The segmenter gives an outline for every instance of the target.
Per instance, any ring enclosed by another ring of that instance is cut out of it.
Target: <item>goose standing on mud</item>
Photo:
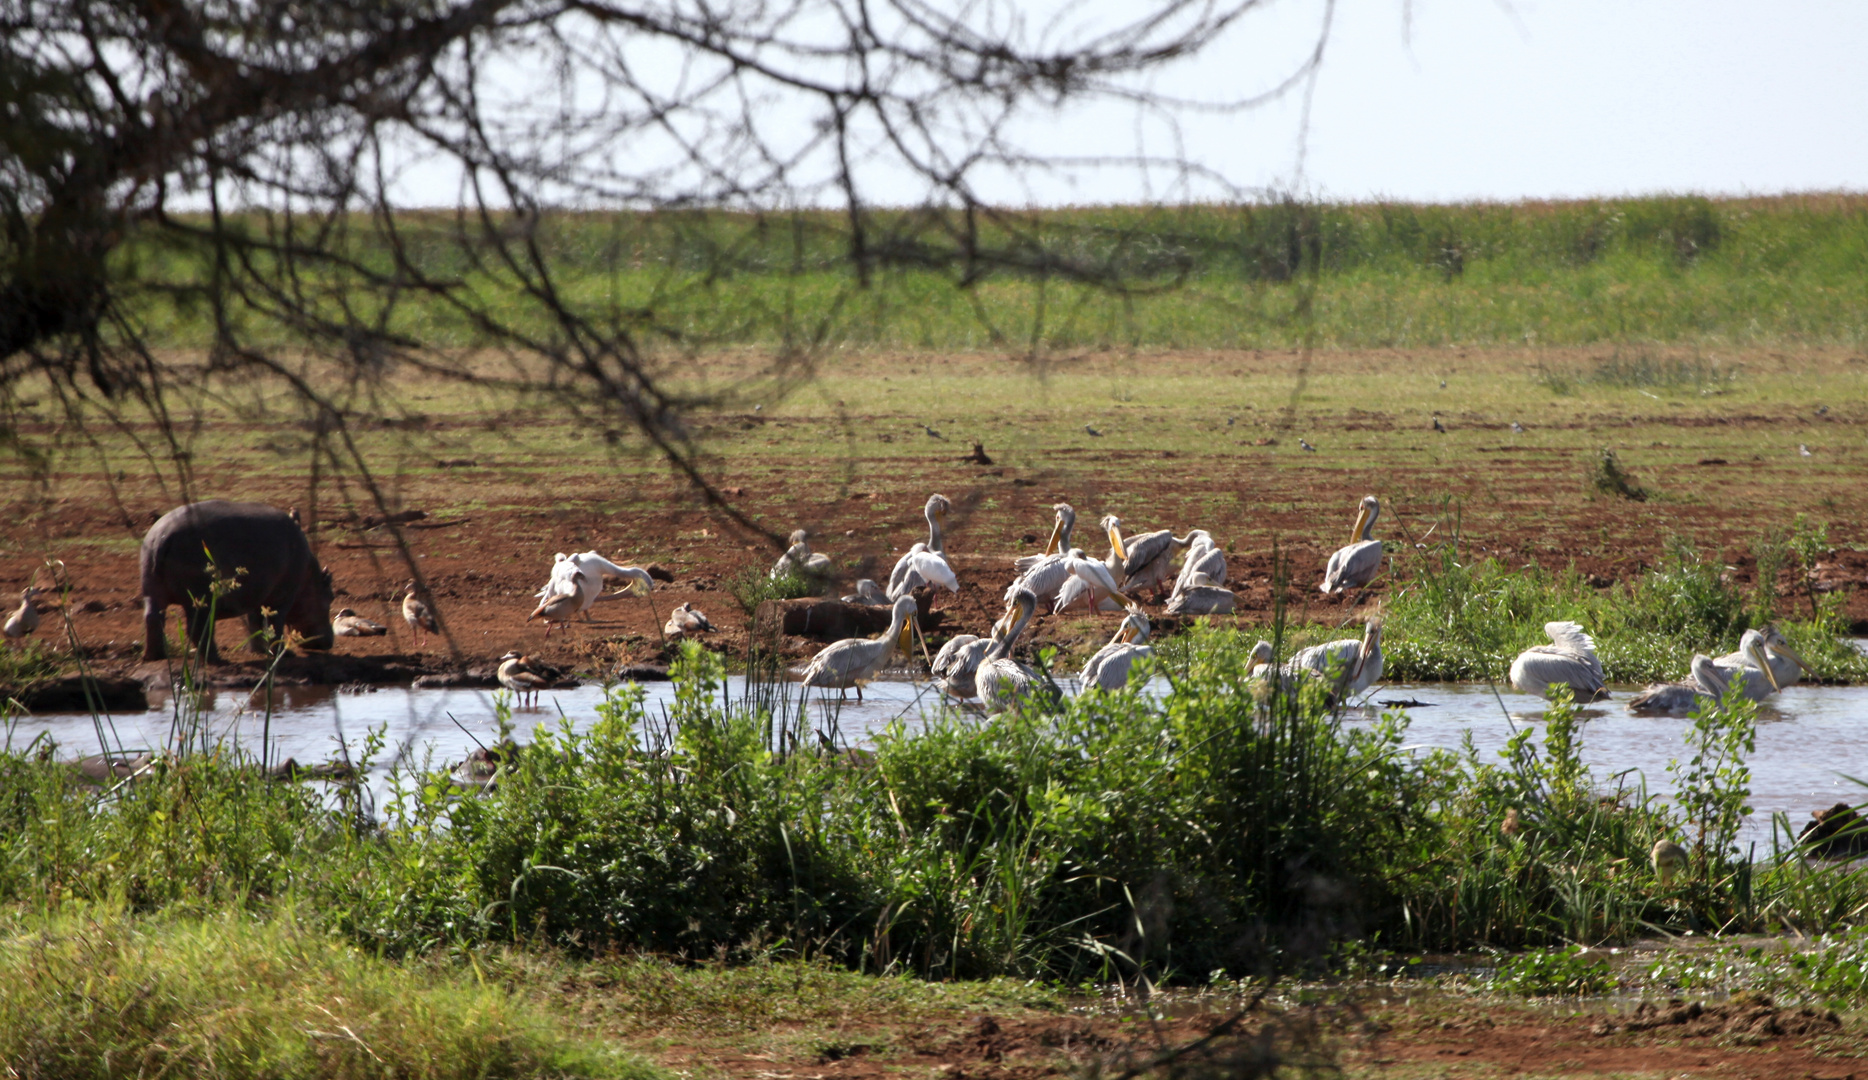
[[[857,690],[858,702],[862,701],[862,687],[884,669],[897,654],[909,655],[916,603],[912,597],[904,596],[893,602],[889,629],[879,638],[850,638],[833,643],[817,653],[804,670],[802,680],[805,686],[846,690],[853,687]]]
[[[1586,703],[1608,697],[1602,667],[1592,638],[1576,622],[1554,621],[1545,624],[1544,629],[1553,644],[1533,646],[1516,657],[1509,671],[1509,684],[1521,692],[1546,697],[1552,685],[1567,684],[1572,688],[1575,702]]]
[[[1015,567],[1020,573],[1004,594],[1004,602],[1010,606],[1020,589],[1031,591],[1041,605],[1048,606],[1056,602],[1059,592],[1073,578],[1066,561],[1071,548],[1071,538],[1076,519],[1076,512],[1068,502],[1053,505],[1054,526],[1044,551],[1039,555],[1021,557],[1015,561]]]
[[[1147,643],[1150,633],[1150,620],[1139,610],[1132,610],[1122,621],[1111,641],[1090,658],[1080,673],[1079,680],[1081,691],[1086,692],[1095,689],[1112,692],[1127,688],[1132,665],[1137,659],[1152,658],[1154,650]]]
[[[1375,495],[1368,495],[1361,500],[1349,544],[1335,552],[1329,560],[1320,590],[1326,594],[1337,594],[1348,588],[1362,588],[1369,584],[1379,572],[1382,559],[1382,544],[1371,538],[1372,527],[1379,515],[1379,501]]]
[[[36,587],[29,586],[21,592],[21,603],[6,621],[3,628],[4,636],[10,640],[17,640],[35,633],[41,622],[41,613],[35,602],[40,590]]]
[[[1809,667],[1774,624],[1749,633],[1758,633],[1758,658],[1747,654],[1743,637],[1738,651],[1718,657],[1713,660],[1728,680],[1743,677],[1744,694],[1753,701],[1759,701],[1777,691],[1796,684]]]
[[[1036,597],[1027,590],[1019,593],[994,629],[993,643],[975,676],[976,690],[982,706],[990,714],[1004,712],[1038,690],[1044,684],[1033,670],[1013,659],[1013,650],[1036,610]]]
[[[1364,636],[1360,639],[1341,639],[1301,650],[1293,656],[1288,667],[1294,672],[1306,672],[1321,679],[1331,679],[1331,696],[1341,701],[1368,688],[1379,680],[1383,665],[1381,646],[1382,620],[1378,613],[1367,620]]]
[[[1691,713],[1702,699],[1717,701],[1723,697],[1729,685],[1725,675],[1710,656],[1697,653],[1691,660],[1688,679],[1683,682],[1651,685],[1629,699],[1625,705],[1626,711],[1634,715],[1683,717]]]
[[[417,584],[412,580],[405,585],[405,595],[401,603],[402,616],[414,635],[414,648],[423,648],[428,633],[438,632],[438,621],[428,604],[417,598]]]

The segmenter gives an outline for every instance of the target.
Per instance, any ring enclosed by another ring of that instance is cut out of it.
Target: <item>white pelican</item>
[[[1342,639],[1303,649],[1294,655],[1289,665],[1292,671],[1307,672],[1319,678],[1332,679],[1332,695],[1339,701],[1364,690],[1379,680],[1383,664],[1380,642],[1382,622],[1379,613],[1367,619],[1364,636],[1360,639]]]
[[[1015,566],[1021,573],[1007,589],[1003,601],[1010,606],[1020,589],[1030,590],[1042,606],[1056,603],[1060,590],[1071,580],[1072,575],[1065,561],[1071,546],[1070,541],[1076,518],[1075,509],[1066,503],[1054,504],[1054,528],[1042,554],[1023,557],[1015,561]]]
[[[889,629],[879,638],[850,638],[833,643],[816,654],[804,670],[802,681],[806,686],[841,689],[856,687],[859,703],[862,699],[862,687],[884,668],[897,653],[907,656],[911,646],[912,621],[916,608],[914,598],[905,596],[894,601]]]
[[[1625,706],[1627,712],[1638,715],[1687,716],[1703,698],[1717,701],[1723,697],[1729,685],[1724,672],[1718,667],[1713,658],[1705,654],[1697,654],[1691,659],[1689,677],[1683,682],[1651,685],[1629,699]]]
[[[863,578],[855,582],[855,593],[841,597],[843,602],[865,606],[888,606],[891,602],[886,593],[873,579]]]
[[[548,582],[534,596],[543,603],[567,595],[576,596],[577,602],[571,614],[583,613],[588,621],[590,607],[600,601],[620,598],[638,590],[643,594],[654,590],[654,579],[645,569],[617,565],[593,550],[575,554],[557,553]],[[605,578],[620,578],[629,583],[615,593],[603,593]]]
[[[942,554],[929,550],[910,550],[896,566],[901,576],[889,595],[894,599],[899,599],[910,594],[916,588],[924,585],[944,589],[957,594],[959,590],[959,583],[951,567]]]
[[[1225,584],[1227,572],[1226,562],[1224,553],[1205,529],[1195,529],[1188,535],[1189,545],[1175,587],[1176,592],[1193,583],[1191,579],[1197,574],[1204,574],[1208,579],[1204,584],[1214,586]]]
[[[1545,624],[1544,630],[1554,644],[1533,646],[1516,657],[1509,671],[1509,684],[1520,692],[1545,696],[1552,685],[1566,684],[1571,687],[1576,703],[1590,702],[1609,696],[1605,688],[1603,670],[1592,639],[1577,622],[1553,621]]]
[[[993,636],[984,637],[968,634],[957,635],[944,644],[932,661],[931,670],[937,683],[948,693],[960,698],[976,697],[977,689],[975,679],[979,666],[996,642],[999,629],[996,624]]]
[[[1071,572],[1073,580],[1060,589],[1056,611],[1061,611],[1077,598],[1086,595],[1092,599],[1092,611],[1121,610],[1140,607],[1117,586],[1115,577],[1107,564],[1091,560],[1081,549],[1073,548],[1065,555],[1065,564]]]
[[[1081,691],[1099,689],[1112,692],[1124,689],[1128,684],[1131,667],[1136,659],[1153,658],[1153,649],[1146,644],[1150,633],[1150,622],[1140,610],[1132,610],[1122,621],[1111,641],[1089,659],[1079,675]]]
[[[1369,536],[1379,513],[1379,502],[1375,495],[1367,495],[1361,501],[1349,544],[1335,552],[1329,560],[1320,590],[1327,594],[1339,593],[1347,588],[1365,587],[1379,572],[1382,555],[1382,544]]]
[[[28,587],[21,592],[21,603],[6,621],[3,630],[4,636],[9,639],[18,639],[33,634],[41,623],[41,613],[34,602],[40,591],[37,587]]]
[[[1036,691],[1042,684],[1035,672],[1013,659],[1013,649],[1036,610],[1036,598],[1029,591],[1019,593],[1006,613],[994,627],[993,642],[975,675],[976,690],[982,706],[990,714],[1002,712],[1014,707],[1018,701]]]
[[[793,575],[808,578],[825,578],[831,576],[833,568],[830,558],[822,553],[813,553],[810,547],[806,530],[797,529],[789,537],[790,547],[775,563],[768,575],[774,580]]]
[[[1177,583],[1175,591],[1171,596],[1165,610],[1166,614],[1179,615],[1231,614],[1236,610],[1236,598],[1231,590],[1217,585],[1204,573],[1197,573]]]
[[[1173,576],[1171,562],[1175,552],[1188,546],[1191,540],[1173,537],[1171,530],[1158,530],[1125,538],[1120,535],[1120,519],[1110,514],[1102,520],[1110,536],[1112,548],[1123,561],[1116,575],[1124,590],[1154,589],[1158,595],[1167,581]]]
[[[497,673],[497,682],[516,693],[520,706],[535,702],[539,691],[550,686],[556,679],[533,667],[528,658],[515,651],[510,651],[501,657]]]
[[[345,607],[339,610],[332,619],[334,636],[384,636],[387,632],[387,626],[359,616],[352,608]]]
[[[1768,625],[1759,632],[1759,644],[1764,664],[1747,654],[1743,638],[1738,651],[1718,657],[1713,661],[1729,679],[1742,677],[1745,695],[1756,702],[1778,690],[1796,684],[1808,666],[1775,625]]]
[[[417,585],[413,580],[405,585],[405,595],[401,604],[401,612],[415,639],[415,648],[424,647],[426,633],[438,632],[438,622],[433,612],[427,604],[416,596]]]
[[[957,578],[944,557],[944,528],[946,516],[951,509],[951,503],[944,495],[933,494],[924,506],[924,515],[929,525],[929,538],[925,543],[917,542],[898,561],[891,572],[887,595],[892,598],[898,598],[917,586],[904,584],[911,570],[919,571],[922,581],[918,584],[939,584],[946,588],[943,581],[952,580],[952,591],[958,592]],[[926,560],[917,561],[916,556],[931,555],[946,568],[943,578],[930,577],[929,564]]]
[[[672,638],[680,638],[695,634],[714,631],[715,628],[703,613],[693,607],[691,603],[684,602],[674,608],[663,629],[665,636]]]

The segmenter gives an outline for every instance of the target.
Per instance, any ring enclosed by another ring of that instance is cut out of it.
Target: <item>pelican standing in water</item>
[[[968,634],[957,635],[944,644],[932,661],[931,670],[935,680],[945,692],[964,699],[976,696],[977,690],[975,679],[979,666],[996,642],[999,628],[995,625],[993,636],[984,637]]]
[[[1042,687],[1042,682],[1035,672],[1014,660],[1012,654],[1018,640],[1030,621],[1036,608],[1036,597],[1027,590],[1016,595],[1013,603],[995,626],[992,645],[975,674],[976,690],[982,706],[990,714],[1006,711]]]
[[[1054,504],[1054,527],[1044,550],[1040,555],[1023,557],[1015,561],[1015,566],[1021,573],[1007,589],[1003,601],[1010,606],[1020,589],[1031,591],[1041,605],[1048,606],[1056,602],[1059,592],[1073,577],[1066,562],[1071,546],[1071,538],[1076,518],[1075,509],[1066,503]]]
[[[1337,594],[1348,588],[1363,588],[1375,578],[1381,566],[1382,544],[1371,538],[1371,530],[1379,514],[1379,502],[1376,496],[1368,495],[1361,500],[1349,544],[1335,552],[1329,560],[1320,590],[1327,594]]]
[[[1137,659],[1153,658],[1153,649],[1147,644],[1151,627],[1146,615],[1139,610],[1132,610],[1121,622],[1112,640],[1091,657],[1080,673],[1079,684],[1083,693],[1095,689],[1113,692],[1127,687],[1132,666]]]
[[[1120,537],[1120,520],[1112,516],[1106,519],[1109,525],[1113,547],[1117,548],[1124,561],[1118,576],[1124,590],[1133,591],[1153,589],[1158,600],[1166,583],[1173,577],[1172,558],[1176,552],[1188,546],[1192,539],[1175,538],[1170,530],[1158,530],[1125,538]]]
[[[1543,626],[1553,644],[1533,646],[1516,657],[1509,671],[1509,684],[1520,692],[1545,696],[1552,685],[1568,684],[1577,703],[1589,702],[1608,697],[1604,681],[1603,669],[1592,638],[1576,622],[1552,621]]]
[[[1289,665],[1293,672],[1307,672],[1321,679],[1333,679],[1331,694],[1339,701],[1365,690],[1379,680],[1383,665],[1381,646],[1382,617],[1378,614],[1367,619],[1364,636],[1360,639],[1342,639],[1303,649],[1294,655]]]
[[[912,620],[917,608],[913,597],[903,596],[893,603],[889,629],[879,638],[850,638],[833,643],[817,653],[804,670],[802,681],[806,686],[846,690],[856,688],[858,701],[862,701],[862,687],[884,669],[897,654],[908,655],[911,646]]]
[[[1758,632],[1758,643],[1763,663],[1746,653],[1746,647],[1742,638],[1739,650],[1716,658],[1714,662],[1729,679],[1742,677],[1745,695],[1752,700],[1758,701],[1779,690],[1796,684],[1808,666],[1775,625],[1768,625]]]
[[[1729,689],[1729,681],[1711,656],[1697,653],[1691,660],[1688,679],[1683,682],[1651,685],[1628,700],[1624,708],[1631,714],[1646,716],[1687,716],[1704,700],[1719,701]]]

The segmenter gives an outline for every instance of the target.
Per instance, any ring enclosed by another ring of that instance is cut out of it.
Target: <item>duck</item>
[[[690,603],[684,602],[674,608],[664,627],[665,635],[671,638],[682,638],[697,633],[713,632],[715,628],[704,614]]]
[[[359,637],[382,636],[387,634],[387,626],[359,616],[353,609],[346,607],[339,610],[332,619],[334,636],[352,636]]]
[[[572,619],[584,606],[584,591],[586,576],[580,571],[574,570],[566,581],[569,591],[551,595],[544,599],[526,619],[527,623],[537,619],[545,619],[547,640],[553,627],[568,628]]]
[[[553,685],[560,676],[558,670],[535,662],[516,651],[509,651],[501,657],[497,672],[497,679],[500,684],[515,693],[521,706],[536,703],[538,692]]]
[[[402,615],[414,635],[416,649],[424,647],[426,634],[438,631],[438,620],[429,605],[417,597],[417,583],[411,579],[405,586],[405,595],[401,604]]]

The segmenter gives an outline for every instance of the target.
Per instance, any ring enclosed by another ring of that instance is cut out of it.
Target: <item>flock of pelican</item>
[[[1653,716],[1683,716],[1708,703],[1716,703],[1735,685],[1747,699],[1758,702],[1799,681],[1807,665],[1775,626],[1744,631],[1737,651],[1716,658],[1697,653],[1690,663],[1688,676],[1680,682],[1652,685],[1630,698],[1625,707],[1631,714]],[[1567,685],[1578,703],[1607,699],[1603,669],[1592,637],[1574,622],[1561,621],[1544,624],[1552,644],[1531,647],[1515,659],[1508,675],[1512,688],[1545,697],[1553,686]]]
[[[976,699],[989,714],[1003,711],[1021,699],[1054,692],[1050,683],[1013,657],[1016,645],[1041,607],[1057,614],[1078,607],[1123,615],[1111,640],[1086,662],[1077,680],[1084,693],[1125,688],[1137,662],[1152,656],[1151,624],[1135,597],[1147,591],[1172,614],[1222,614],[1234,611],[1224,552],[1207,530],[1195,529],[1183,538],[1166,529],[1124,537],[1120,518],[1108,514],[1097,523],[1108,544],[1108,554],[1098,561],[1073,544],[1077,513],[1067,502],[1053,506],[1053,527],[1043,552],[1014,560],[1014,577],[1003,592],[1005,611],[984,636],[967,633],[952,637],[929,662],[934,682],[944,692],[960,699]],[[913,591],[922,586],[958,592],[958,579],[946,558],[942,531],[951,503],[937,494],[926,504],[929,540],[916,543],[896,564],[886,589],[869,579],[860,580],[845,602],[891,607],[891,625],[881,637],[839,640],[818,653],[803,671],[806,686],[857,691],[911,649],[917,605]],[[1338,700],[1372,686],[1382,672],[1380,615],[1368,619],[1363,637],[1332,642],[1301,651],[1281,669],[1285,679],[1320,678]],[[1325,592],[1366,585],[1380,568],[1380,544],[1368,536],[1379,506],[1372,495],[1363,501],[1349,546],[1332,559]],[[811,554],[801,532],[772,574],[795,572]],[[1269,675],[1270,643],[1259,643],[1254,674]],[[1184,551],[1178,571],[1173,558]]]

